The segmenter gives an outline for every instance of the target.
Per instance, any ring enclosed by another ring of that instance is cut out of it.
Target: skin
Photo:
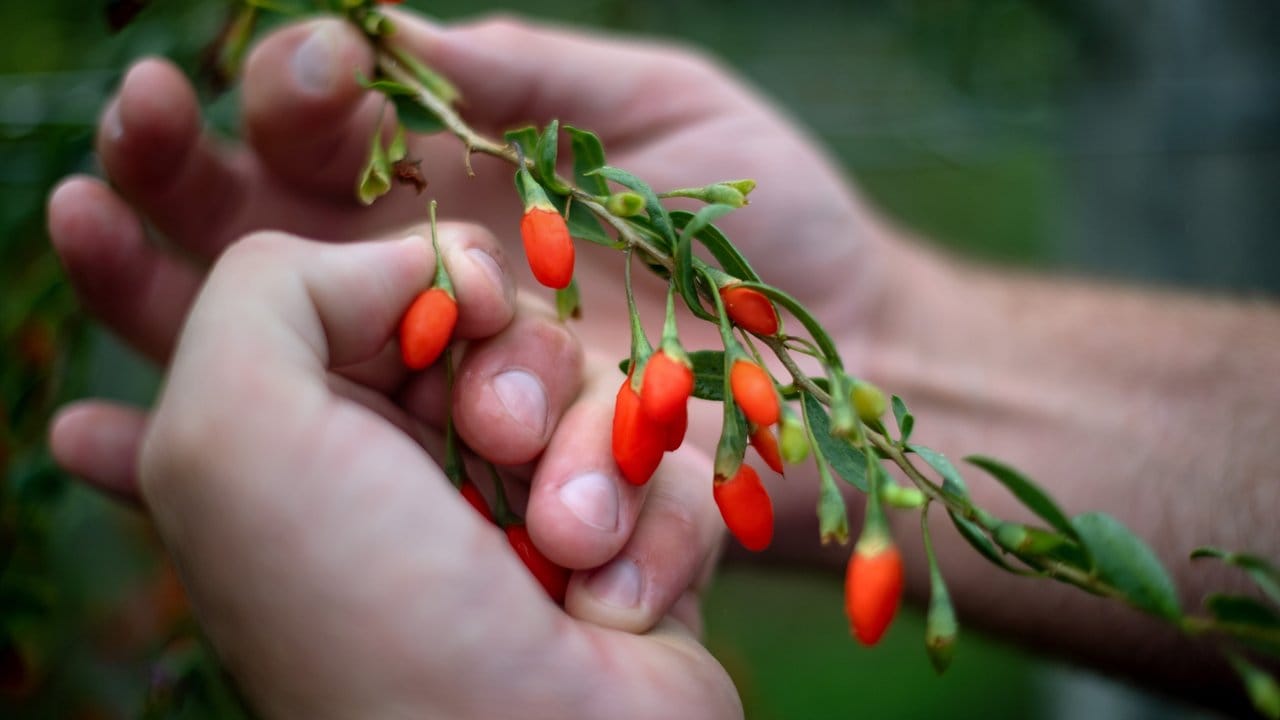
[[[977,451],[1006,459],[1046,486],[1069,512],[1105,509],[1148,539],[1169,566],[1188,607],[1210,589],[1231,588],[1239,576],[1184,560],[1191,547],[1204,543],[1280,555],[1280,530],[1270,520],[1280,447],[1260,440],[1280,426],[1280,311],[1270,305],[1152,293],[993,273],[926,251],[864,206],[821,149],[771,107],[711,62],[687,50],[573,33],[502,18],[440,28],[400,15],[401,41],[461,87],[468,121],[486,131],[558,117],[600,133],[614,163],[663,188],[746,176],[760,180],[750,206],[722,224],[768,281],[797,294],[827,325],[851,369],[904,397],[920,419],[915,438],[956,458]],[[380,108],[354,85],[352,66],[368,72],[371,60],[358,35],[324,22],[284,28],[262,42],[248,61],[244,83],[246,145],[228,148],[200,132],[193,93],[174,68],[153,59],[135,65],[104,115],[98,149],[114,190],[87,178],[68,179],[50,199],[50,235],[88,309],[159,362],[167,359],[207,264],[235,239],[267,226],[326,241],[378,236],[421,218],[421,200],[402,190],[367,210],[354,205],[351,187]],[[581,571],[570,588],[569,614],[613,628],[642,632],[691,599],[703,560],[714,553],[703,510],[710,501],[705,455],[690,451],[664,463],[648,495],[630,490],[609,467],[607,428],[618,377],[609,364],[627,353],[618,253],[583,244],[577,270],[588,310],[572,332],[585,344],[584,375],[554,358],[573,342],[550,323],[519,319],[504,329],[482,324],[469,337],[498,333],[469,353],[454,401],[462,435],[484,457],[510,464],[533,461],[528,516],[533,538],[549,557]],[[962,620],[1220,706],[1238,702],[1239,692],[1211,653],[1126,609],[1071,589],[1000,575],[938,522],[934,537]],[[414,141],[443,212],[497,229],[484,252],[517,259],[519,210],[506,166],[476,156],[476,179],[462,176],[457,142],[439,137]],[[138,447],[146,422],[138,412],[91,401],[68,410],[51,429],[54,453],[65,466],[120,494],[136,490]],[[843,566],[849,550],[818,547],[813,509],[818,485],[809,468],[794,468],[785,484],[767,478],[779,521],[769,560]],[[221,601],[258,623],[253,594],[195,562],[182,567],[198,608],[225,656],[233,660],[252,647],[253,638],[206,615]],[[547,390],[545,423],[531,429],[493,404],[493,377],[518,362]],[[367,360],[341,374],[388,399],[416,420],[439,423],[442,402],[430,374],[393,392]],[[184,516],[183,484],[162,479],[189,465],[231,478],[227,448],[216,458],[190,439],[154,472],[173,529]],[[642,568],[643,601],[627,608],[589,600],[590,568],[630,559]],[[610,530],[581,521],[558,490],[583,469],[604,469],[613,482],[577,497],[587,516],[618,518]],[[894,530],[906,560],[908,593],[928,591],[914,516],[902,515]],[[735,712],[719,676],[690,642],[694,682],[702,682],[709,717]],[[296,680],[231,662],[264,709]],[[568,645],[595,631],[561,619],[544,635],[537,619],[515,626],[502,642],[544,641],[570,626]],[[693,407],[689,445],[705,451],[714,447],[719,411],[701,402]],[[1002,491],[970,471],[975,500],[1003,517],[1027,519]],[[657,327],[665,290],[657,280],[638,276],[640,312]],[[533,612],[516,593],[497,605],[466,606],[469,617],[500,619]],[[714,328],[684,321],[681,335],[690,349],[717,345]],[[145,216],[179,252],[164,251],[144,241],[140,222]],[[519,287],[534,287],[523,262],[498,261]],[[654,671],[643,678],[679,695],[682,680]],[[208,528],[209,537],[245,543],[234,525]],[[426,686],[444,656],[419,658]],[[309,579],[353,587],[352,577],[319,572]],[[472,701],[462,686],[449,684],[459,708]],[[167,456],[163,434],[143,457]],[[254,515],[255,504],[229,500],[228,508]],[[659,630],[626,642],[668,642]],[[549,662],[543,683],[567,677]],[[172,378],[160,411],[183,385]],[[182,558],[185,539],[164,534]],[[326,521],[339,527],[352,521],[345,512]],[[210,420],[197,403],[182,413]],[[588,657],[570,650],[563,657],[569,665]],[[751,153],[742,153],[741,137],[754,137]],[[455,529],[461,519],[431,519]]]

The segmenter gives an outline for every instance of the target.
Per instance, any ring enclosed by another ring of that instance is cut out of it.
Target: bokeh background
[[[1280,286],[1280,4],[1265,0],[895,0],[881,2],[684,0],[524,0],[519,12],[589,26],[681,39],[713,52],[783,106],[830,148],[869,197],[903,223],[956,252],[994,263],[1234,294],[1275,294]],[[141,516],[76,485],[52,467],[42,438],[48,415],[62,401],[91,394],[146,404],[156,389],[157,373],[81,314],[48,247],[43,200],[58,177],[95,168],[90,143],[95,116],[131,58],[162,53],[190,68],[221,19],[221,2],[160,0],[118,36],[108,33],[98,0],[0,3],[0,474],[0,716],[13,718],[236,717],[234,700],[184,618],[181,597]],[[735,567],[720,574],[706,609],[710,645],[734,675],[753,719],[972,717],[992,718],[1201,717],[1204,711],[1172,704],[972,633],[963,635],[956,663],[945,678],[935,679],[922,649],[922,619],[909,610],[876,652],[863,651],[847,638],[838,577]],[[408,2],[443,19],[501,8],[488,0]],[[209,121],[233,134],[235,93],[210,108]]]

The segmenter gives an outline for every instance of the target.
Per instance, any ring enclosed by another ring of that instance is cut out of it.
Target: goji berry
[[[887,402],[882,391],[873,384],[859,380],[854,383],[850,398],[855,410],[862,421],[868,423],[872,423],[879,419],[887,410]]]
[[[774,425],[780,418],[780,406],[772,380],[763,368],[747,360],[740,360],[734,362],[731,369],[730,384],[734,399],[750,422],[762,426]]]
[[[507,526],[505,530],[509,543],[534,577],[542,586],[552,600],[558,604],[563,604],[571,572],[555,564],[545,557],[534,545],[525,525],[521,522]]]
[[[620,388],[616,397],[612,433],[612,447],[614,458],[624,478],[633,485],[643,485],[648,481],[661,461],[667,441],[667,430],[662,424],[655,421],[644,412],[639,395],[633,390],[628,376]]]
[[[460,492],[464,499],[484,518],[490,523],[494,523],[494,517],[486,500],[475,485],[469,481],[464,481],[462,486]]]
[[[521,224],[521,232],[525,253],[534,276],[542,285],[556,289],[563,289],[568,287],[573,278],[575,251],[564,217],[553,208],[535,205],[526,209]]]
[[[754,426],[749,437],[749,442],[759,455],[773,471],[782,475],[784,471],[783,463],[777,440],[769,428],[765,426]]]
[[[678,415],[675,420],[665,425],[665,450],[670,451],[676,450],[682,445],[687,432],[688,422],[688,415],[687,406],[682,406]]]
[[[742,464],[733,478],[727,480],[717,477],[713,486],[714,498],[726,525],[735,538],[748,550],[761,551],[768,547],[772,540],[774,517],[771,501],[756,472],[750,465]]]
[[[456,325],[458,314],[456,300],[442,288],[434,287],[420,294],[409,307],[401,321],[399,332],[402,358],[406,366],[414,370],[422,370],[435,362],[448,344]]]
[[[779,329],[779,320],[777,312],[771,301],[761,291],[735,284],[731,284],[721,288],[719,292],[729,318],[737,325],[750,332],[764,336],[776,335]]]
[[[845,607],[852,633],[863,644],[870,646],[878,642],[896,614],[903,588],[903,569],[900,553],[890,540],[882,538],[860,540],[848,563],[845,587]]]
[[[659,350],[650,357],[645,367],[640,394],[643,408],[648,415],[658,422],[665,424],[672,423],[686,407],[693,390],[694,378],[692,370],[689,364],[673,357],[663,350]]]

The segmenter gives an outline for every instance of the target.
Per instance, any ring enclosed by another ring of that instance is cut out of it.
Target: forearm
[[[1171,571],[1186,607],[1195,608],[1206,592],[1239,586],[1240,576],[1207,563],[1191,564],[1186,556],[1196,545],[1211,544],[1273,556],[1280,554],[1280,527],[1269,516],[1279,504],[1280,446],[1270,440],[1280,425],[1280,309],[1262,302],[1230,302],[995,273],[944,261],[928,251],[895,248],[893,296],[880,304],[847,346],[853,369],[905,399],[917,417],[915,440],[957,459],[973,452],[1002,458],[1040,482],[1070,514],[1096,509],[1114,515],[1151,544]],[[1047,581],[1016,578],[991,567],[958,538],[941,512],[933,516],[942,565],[963,621],[986,626],[1102,666],[1170,685],[1203,673],[1213,655],[1192,648],[1175,634],[1123,607]],[[977,503],[1002,518],[1031,519],[1003,489],[974,472],[967,472]],[[928,590],[915,515],[901,512],[895,534],[914,562],[908,586],[918,597]],[[782,498],[782,523],[811,523],[814,495]],[[798,541],[783,548],[784,552],[801,553]],[[843,554],[823,555],[839,563]]]

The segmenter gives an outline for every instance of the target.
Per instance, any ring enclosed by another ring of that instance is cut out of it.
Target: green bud
[[[866,423],[872,423],[878,421],[883,416],[887,409],[887,401],[882,391],[873,384],[860,380],[855,382],[851,396],[851,400],[859,418]]]
[[[797,464],[805,460],[809,453],[810,447],[806,433],[800,420],[788,411],[784,416],[779,429],[779,438],[780,452],[785,462],[789,464]]]
[[[727,181],[721,184],[737,189],[744,196],[749,195],[756,186],[757,185],[756,181],[749,179],[739,179],[741,180]]]
[[[645,199],[637,193],[629,191],[612,193],[605,201],[605,208],[613,215],[619,217],[631,217],[637,215],[645,209]]]
[[[953,657],[958,630],[955,614],[948,597],[944,594],[940,597],[936,596],[931,600],[927,616],[925,637],[926,649],[931,663],[938,674],[942,674],[949,666]]]
[[[1044,556],[1065,544],[1068,540],[1060,535],[1036,528],[1007,522],[997,526],[993,534],[996,543],[1005,549],[1016,554],[1035,557]]]
[[[926,497],[922,491],[915,487],[903,487],[892,481],[887,481],[880,487],[881,497],[886,504],[892,507],[904,509],[911,509],[918,508],[924,505]]]
[[[714,204],[723,204],[736,208],[740,208],[746,205],[747,201],[745,195],[738,189],[729,185],[721,184],[713,184],[705,188],[705,198],[706,202]]]

